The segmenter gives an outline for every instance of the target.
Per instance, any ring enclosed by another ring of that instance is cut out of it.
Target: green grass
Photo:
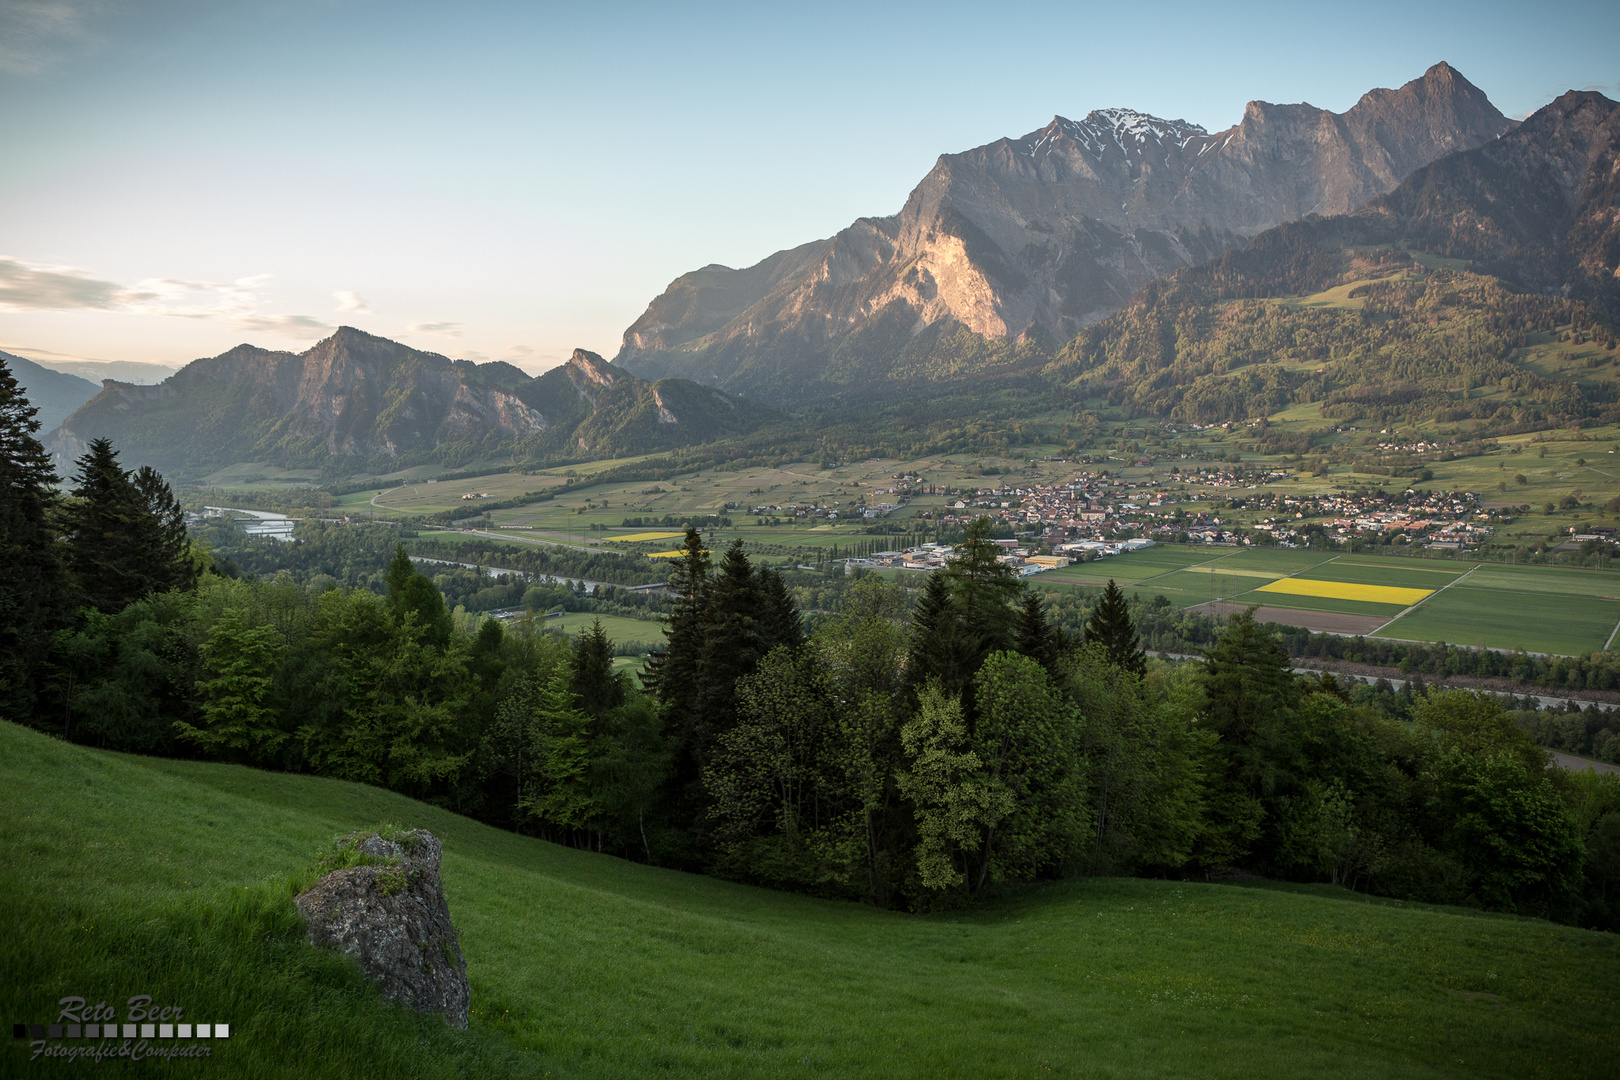
[[[1230,566],[1243,569],[1271,571],[1281,574],[1290,574],[1327,562],[1333,557],[1331,553],[1270,548],[1269,549],[1239,550],[1214,565],[1215,568]]]
[[[1042,574],[1041,580],[1062,583],[1105,584],[1110,578],[1121,584],[1141,581],[1220,557],[1224,552],[1219,549],[1211,551],[1185,547],[1156,546],[1145,550],[1130,552],[1086,563],[1079,563]]]
[[[1200,602],[1246,593],[1277,578],[1206,572],[1200,569],[1172,573],[1152,580],[1152,586],[1180,591]]]
[[[1307,570],[1297,575],[1297,579],[1314,580],[1434,590],[1444,588],[1469,568],[1465,565],[1443,573],[1424,568],[1409,568],[1389,560],[1390,565],[1352,563],[1336,560]]]
[[[337,781],[97,752],[0,723],[0,856],[10,870],[0,901],[4,1004],[13,1019],[46,1022],[65,993],[115,1001],[137,992],[234,1025],[206,1068],[215,1076],[1030,1077],[1609,1077],[1620,1049],[1620,938],[1540,922],[1372,900],[1325,886],[1263,888],[1153,880],[1082,880],[1014,892],[971,912],[923,918],[780,894],[642,866],[503,833],[387,792]],[[428,828],[445,841],[444,883],[468,962],[475,1014],[462,1034],[380,1003],[343,960],[302,944],[285,884],[332,835],[384,821]],[[13,1042],[1,1073],[21,1074],[27,1047]]]
[[[1460,583],[1459,587],[1480,588],[1496,588],[1572,596],[1620,599],[1620,572],[1561,567],[1546,567],[1499,565],[1484,565]]]
[[[1474,586],[1474,578],[1484,570],[1427,600],[1409,614],[1382,628],[1377,636],[1411,640],[1438,641],[1496,649],[1576,655],[1602,650],[1620,618],[1620,602],[1587,597],[1577,601],[1567,594]]]
[[[661,622],[614,615],[598,615],[582,612],[569,612],[543,621],[545,629],[559,629],[568,634],[578,634],[590,629],[594,620],[599,618],[610,638],[616,643],[635,642],[653,644],[662,643],[665,629]]]

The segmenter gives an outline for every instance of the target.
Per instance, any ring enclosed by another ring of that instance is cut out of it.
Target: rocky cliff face
[[[1472,270],[1498,277],[1515,291],[1558,293],[1593,303],[1610,321],[1620,319],[1620,104],[1598,93],[1570,91],[1539,110],[1502,138],[1418,168],[1394,190],[1351,213],[1286,223],[1205,264],[1177,273],[1176,279],[1219,297],[1284,295],[1320,289],[1341,279],[1346,249],[1397,246],[1461,261]]]
[[[1620,289],[1620,104],[1598,93],[1570,91],[1533,114],[1511,134],[1474,151],[1438,161],[1419,171],[1379,204],[1400,218],[1402,239],[1466,260],[1523,288],[1589,293],[1620,317],[1616,294]]]
[[[895,217],[859,221],[830,239],[779,253],[744,271],[712,266],[677,279],[626,332],[618,363],[649,376],[680,375],[774,402],[796,404],[815,387],[838,342],[875,320],[906,322],[912,334],[949,319],[988,339],[1006,339],[1034,333],[1058,344],[1117,309],[1144,283],[1242,244],[1265,229],[1306,215],[1345,213],[1394,188],[1413,169],[1454,151],[1481,146],[1513,127],[1478,90],[1443,62],[1398,90],[1373,90],[1343,115],[1305,105],[1250,104],[1238,125],[1214,134],[1181,120],[1163,120],[1126,109],[1099,109],[1078,122],[1059,117],[1035,132],[940,158]]]
[[[195,361],[157,386],[140,386],[108,380],[102,391],[66,419],[48,444],[64,467],[96,436],[112,437],[127,461],[192,472],[247,460],[313,465],[335,458],[382,466],[431,461],[461,462],[489,456],[540,456],[563,449],[609,452],[662,449],[748,431],[775,416],[768,410],[680,380],[654,385],[615,368],[596,355],[578,351],[568,363],[535,379],[509,364],[455,361],[345,327],[303,353],[273,352],[245,344],[216,357]],[[672,411],[657,403],[658,397],[683,403]]]

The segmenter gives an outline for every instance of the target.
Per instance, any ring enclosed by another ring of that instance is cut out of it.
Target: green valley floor
[[[780,894],[571,850],[503,832],[381,790],[330,780],[94,751],[0,723],[0,995],[8,1022],[48,1022],[63,995],[116,1002],[139,992],[233,1028],[207,1062],[146,1062],[146,1069],[194,1069],[211,1077],[1034,1077],[1612,1077],[1620,1057],[1620,937],[1523,919],[1378,901],[1332,889],[1095,878],[1021,890],[968,912],[923,917]],[[475,1010],[467,1033],[384,1004],[345,960],[307,947],[290,903],[291,881],[336,834],[385,822],[429,829],[444,840],[444,881],[467,960]],[[0,1076],[94,1073],[89,1062],[29,1061],[28,1041],[11,1038],[0,1050]]]

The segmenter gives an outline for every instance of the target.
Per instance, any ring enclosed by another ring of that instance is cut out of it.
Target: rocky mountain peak
[[[1035,132],[940,157],[893,219],[862,219],[829,239],[775,254],[753,267],[682,275],[626,332],[617,365],[647,378],[680,375],[780,404],[795,404],[794,393],[765,387],[814,384],[809,368],[779,380],[776,368],[813,356],[812,366],[829,363],[841,340],[882,318],[890,353],[941,320],[953,320],[983,337],[1006,340],[1038,328],[1046,339],[1062,342],[1123,306],[1140,285],[1238,246],[1268,228],[1315,214],[1345,214],[1394,189],[1411,171],[1452,152],[1481,146],[1514,127],[1462,74],[1442,62],[1397,90],[1373,90],[1343,114],[1304,104],[1249,103],[1239,124],[1220,132],[1122,107],[1095,109],[1078,122],[1059,115]]]
[[[610,365],[603,357],[587,350],[576,348],[567,362],[569,371],[590,382],[606,388],[612,387],[617,377]]]

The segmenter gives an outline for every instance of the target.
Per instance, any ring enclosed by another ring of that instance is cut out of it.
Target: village
[[[1220,491],[1186,491],[1177,480],[1123,478],[1103,472],[1052,484],[987,488],[953,494],[939,511],[918,513],[946,535],[980,517],[989,517],[1001,538],[1002,560],[1025,576],[1079,562],[1115,556],[1164,542],[1235,546],[1319,547],[1371,542],[1457,552],[1482,544],[1500,524],[1511,522],[1515,507],[1482,504],[1479,494],[1468,492],[1348,492],[1312,495],[1255,490],[1273,476],[1231,470],[1199,476],[1199,486]],[[933,570],[943,566],[952,552],[948,545],[933,543],[847,560],[851,567]],[[843,508],[845,516],[878,517],[896,507],[875,501],[878,494],[901,494],[905,489],[879,490],[872,499]],[[838,509],[810,508],[808,515],[835,514]],[[1227,494],[1239,486],[1252,494]],[[1571,542],[1604,537],[1581,535]]]

